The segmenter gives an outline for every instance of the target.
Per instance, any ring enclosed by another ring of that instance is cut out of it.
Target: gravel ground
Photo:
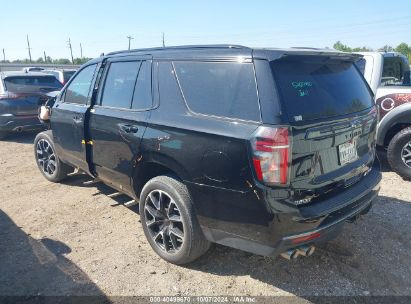
[[[110,296],[127,295],[234,295],[267,296],[294,295],[302,298],[319,295],[411,295],[411,182],[404,181],[384,164],[382,190],[370,213],[354,224],[347,224],[340,236],[317,250],[312,257],[289,262],[279,258],[270,258],[258,256],[221,246],[214,246],[204,257],[187,267],[174,266],[160,259],[151,249],[145,238],[136,209],[128,209],[120,204],[128,198],[120,197],[112,199],[106,195],[115,191],[101,184],[83,185],[84,181],[91,180],[86,176],[72,176],[64,184],[51,184],[41,176],[34,161],[32,143],[34,134],[20,134],[0,143],[0,238],[0,295],[106,295]]]

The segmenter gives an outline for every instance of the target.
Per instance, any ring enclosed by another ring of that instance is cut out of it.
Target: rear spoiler
[[[260,58],[267,59],[270,61],[280,60],[285,58],[294,56],[305,57],[327,57],[330,59],[337,59],[339,60],[356,62],[364,56],[360,54],[348,53],[334,50],[320,49],[306,49],[292,48],[288,50],[275,50],[265,49],[252,52],[254,58]]]

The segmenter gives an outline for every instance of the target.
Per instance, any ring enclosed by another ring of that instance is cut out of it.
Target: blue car
[[[17,132],[44,129],[44,125],[38,120],[38,108],[47,101],[49,92],[61,90],[62,84],[52,75],[34,72],[0,72],[0,139],[5,137],[14,132]]]

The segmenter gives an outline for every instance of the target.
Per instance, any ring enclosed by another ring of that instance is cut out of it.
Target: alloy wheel
[[[40,139],[37,144],[36,151],[37,161],[40,167],[45,174],[49,175],[53,175],[56,170],[57,162],[55,153],[51,145],[48,141],[44,139]]]
[[[404,145],[404,147],[401,152],[401,156],[402,160],[407,167],[411,168],[411,141]]]
[[[151,237],[155,244],[162,250],[168,253],[175,253],[179,251],[183,245],[184,239],[184,229],[180,211],[178,207],[170,195],[163,191],[159,190],[153,190],[148,195],[145,201],[144,211],[145,221]]]

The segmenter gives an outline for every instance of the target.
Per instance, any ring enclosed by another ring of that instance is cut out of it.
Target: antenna
[[[162,33],[162,43],[163,49],[165,46],[165,35],[163,31]]]
[[[26,35],[27,40],[27,44],[28,48],[27,46],[29,57],[30,63],[32,62],[31,51],[30,43],[29,41],[29,37],[30,36]]]
[[[47,63],[47,60],[46,53],[44,50],[44,62]]]
[[[128,43],[128,50],[130,50],[131,44],[131,40],[134,39],[133,37],[129,35],[130,36],[125,37],[129,40]]]
[[[80,48],[81,58],[83,58],[83,54],[82,43],[80,43]]]
[[[71,42],[70,37],[67,42],[68,43],[68,47],[70,50],[72,62],[74,65],[74,60],[73,55]]]
[[[2,49],[3,53],[3,61],[6,62],[5,49],[4,48]]]

